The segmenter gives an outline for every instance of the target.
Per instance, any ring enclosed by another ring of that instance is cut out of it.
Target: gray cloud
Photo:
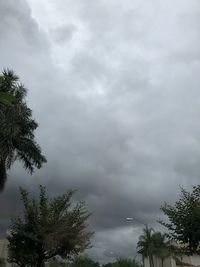
[[[39,123],[37,138],[48,159],[48,163],[31,177],[17,164],[12,168],[4,193],[0,195],[1,233],[6,230],[8,217],[20,211],[20,203],[17,189],[20,184],[29,189],[32,193],[36,192],[38,183],[46,184],[50,193],[54,195],[70,188],[78,189],[75,199],[84,199],[93,213],[90,223],[92,229],[96,230],[96,235],[93,241],[94,248],[87,253],[103,262],[121,254],[129,256],[135,255],[136,242],[142,226],[136,223],[131,225],[124,221],[126,217],[133,216],[158,228],[155,220],[161,216],[159,208],[163,201],[173,202],[178,196],[179,184],[189,189],[194,184],[199,183],[200,142],[199,138],[200,128],[198,122],[200,113],[199,92],[200,49],[198,45],[199,39],[199,1],[176,0],[165,3],[161,1],[110,1],[57,1],[46,2],[41,5],[40,1],[10,0],[0,2],[0,51],[1,57],[0,68],[9,67],[15,70],[29,90],[28,101],[34,112],[34,116]]]
[[[62,26],[51,29],[51,31],[50,32],[53,38],[53,40],[59,44],[63,45],[64,44],[68,41],[70,41],[74,34],[77,30],[76,26],[72,24],[68,24],[70,25],[62,25]]]

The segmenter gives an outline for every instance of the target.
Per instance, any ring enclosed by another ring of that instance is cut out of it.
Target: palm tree
[[[142,254],[143,259],[144,261],[144,257],[148,257],[149,259],[150,267],[154,267],[153,257],[154,251],[154,240],[153,238],[154,230],[153,228],[149,228],[146,224],[145,228],[143,228],[143,233],[139,238],[139,240],[137,244],[138,252],[138,253]]]
[[[11,168],[12,164],[17,160],[22,161],[24,168],[28,170],[31,174],[34,170],[34,166],[39,169],[46,160],[42,154],[40,148],[34,139],[34,131],[38,126],[36,122],[32,118],[32,112],[30,108],[28,108],[24,99],[27,91],[23,85],[18,83],[19,78],[10,70],[4,70],[0,78],[0,88],[1,98],[5,98],[6,95],[8,95],[15,98],[15,101],[11,104],[6,105],[0,101],[0,179],[1,189],[3,189],[7,176],[7,170]]]
[[[154,255],[155,255],[159,258],[160,258],[162,263],[162,267],[163,267],[164,263],[164,260],[171,255],[171,251],[169,246],[169,242],[170,241],[166,240],[166,234],[162,234],[161,232],[155,232],[152,237],[153,238],[154,246]]]
[[[139,241],[137,247],[139,248],[138,252],[144,257],[149,257],[150,266],[153,267],[154,267],[153,255],[154,256],[156,256],[161,259],[162,265],[162,267],[163,267],[164,261],[164,259],[170,256],[171,254],[169,243],[166,239],[166,235],[161,233],[162,232],[155,232],[153,229],[146,226],[147,227],[143,229],[143,235],[142,235],[139,237]]]

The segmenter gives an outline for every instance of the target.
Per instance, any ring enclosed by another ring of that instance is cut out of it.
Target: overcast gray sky
[[[20,164],[16,164],[9,173],[9,178],[4,192],[0,194],[1,234],[5,231],[9,217],[20,211],[17,188],[20,184],[34,193],[38,183],[47,185],[51,195],[61,193],[70,188],[78,189],[76,199],[85,200],[93,213],[90,224],[96,234],[93,240],[93,248],[88,252],[95,260],[104,261],[112,260],[117,256],[121,255],[133,257],[137,240],[142,231],[142,225],[126,222],[124,218],[133,216],[157,228],[156,220],[161,216],[159,208],[164,201],[172,203],[178,198],[180,184],[188,189],[199,182],[200,170],[200,45],[200,0],[195,0],[26,0],[0,0],[0,69],[8,67],[15,71],[29,90],[27,100],[39,125],[37,132],[37,139],[49,162],[32,176],[28,175],[22,168]]]

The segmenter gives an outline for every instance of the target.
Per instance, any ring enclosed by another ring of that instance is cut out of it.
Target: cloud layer
[[[5,192],[0,196],[1,230],[6,230],[8,217],[20,210],[17,188],[21,184],[35,193],[38,183],[46,184],[51,194],[61,193],[69,188],[78,188],[76,198],[85,200],[93,213],[90,226],[97,232],[93,242],[94,247],[88,252],[95,260],[106,261],[122,254],[133,257],[138,236],[141,232],[141,226],[137,224],[127,224],[125,217],[134,216],[156,227],[156,219],[161,216],[159,208],[163,201],[174,201],[178,196],[179,184],[189,189],[194,184],[199,183],[200,163],[200,128],[199,124],[200,108],[199,78],[200,64],[199,32],[200,4],[198,0],[149,1],[135,0],[118,1],[90,0],[64,1],[14,0],[0,0],[0,25],[1,37],[0,41],[1,69],[8,67],[14,69],[29,90],[27,101],[34,112],[34,116],[39,123],[36,137],[48,159],[48,163],[31,177],[17,163],[10,173]]]

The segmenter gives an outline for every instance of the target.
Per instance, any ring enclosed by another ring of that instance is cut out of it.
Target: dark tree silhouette
[[[185,254],[191,255],[195,253],[200,254],[200,185],[196,185],[198,186],[194,186],[192,192],[188,192],[182,188],[181,190],[180,199],[176,201],[174,205],[170,205],[166,203],[160,208],[168,218],[168,222],[160,221],[161,224],[165,226],[168,230],[170,239],[177,242],[179,244],[183,244],[181,249]]]
[[[62,195],[52,198],[47,196],[45,187],[40,186],[40,196],[38,202],[35,198],[31,198],[26,190],[21,189],[21,195],[24,207],[24,211],[23,215],[13,219],[10,228],[10,236],[8,236],[9,243],[8,247],[9,251],[9,261],[18,266],[31,266],[39,267],[44,266],[46,261],[58,256],[64,259],[74,256],[90,246],[90,238],[93,233],[87,229],[87,220],[90,215],[84,203],[79,202],[75,205],[71,205],[71,198],[74,192],[75,191],[69,191]]]
[[[11,168],[12,164],[17,160],[20,160],[23,164],[24,168],[28,170],[31,174],[34,170],[34,166],[39,169],[46,160],[42,154],[39,146],[36,142],[34,138],[34,132],[38,125],[32,117],[32,112],[25,102],[25,98],[27,91],[23,85],[18,82],[19,80],[18,76],[15,75],[13,71],[9,70],[4,70],[0,78],[0,94],[1,98],[0,105],[0,181],[1,189],[3,189],[7,176],[7,170]],[[11,102],[12,98],[14,101]]]

